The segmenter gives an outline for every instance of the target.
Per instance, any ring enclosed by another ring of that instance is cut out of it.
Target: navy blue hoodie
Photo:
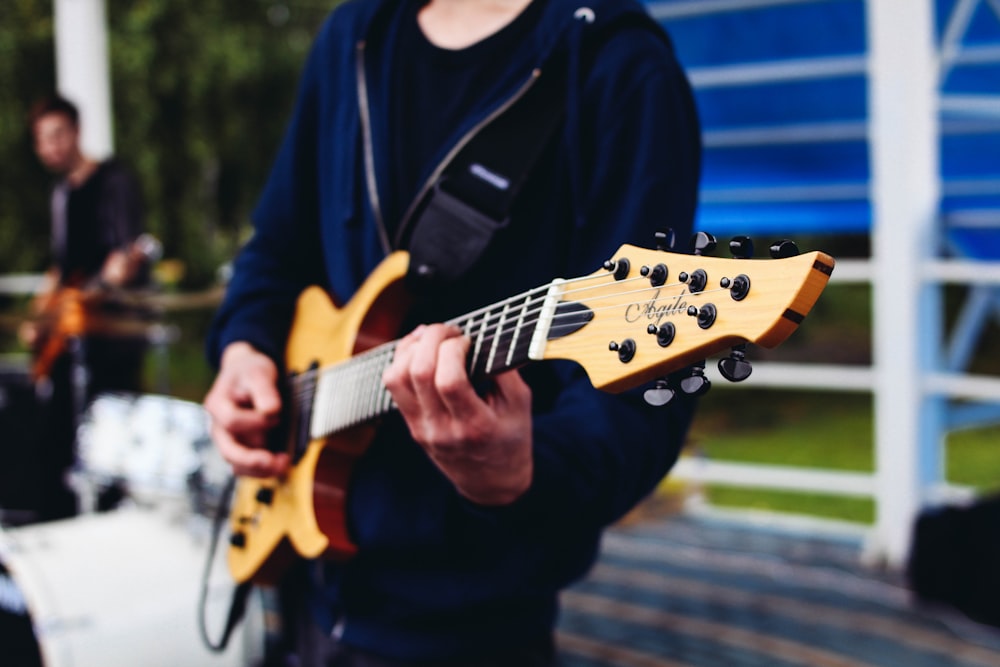
[[[584,574],[593,561],[602,529],[647,495],[675,462],[691,419],[692,403],[681,397],[658,409],[645,405],[638,390],[616,395],[595,391],[584,373],[572,362],[537,362],[521,370],[534,396],[534,477],[531,489],[511,506],[487,509],[465,501],[411,439],[398,414],[383,419],[377,436],[356,467],[349,492],[349,522],[359,553],[345,564],[326,564],[325,603],[345,642],[397,657],[435,659],[491,652],[547,636],[556,618],[558,590]],[[536,27],[491,89],[424,171],[428,177],[455,142],[518,91],[537,68],[568,62],[566,119],[516,201],[510,221],[467,277],[415,311],[414,320],[443,320],[541,285],[554,278],[593,273],[624,241],[650,247],[655,230],[671,226],[682,240],[689,237],[696,203],[700,153],[699,127],[689,86],[666,37],[635,0],[592,0],[581,10],[580,0],[534,0],[546,4]],[[209,357],[216,363],[226,344],[243,339],[280,362],[296,296],[308,284],[323,285],[337,302],[346,302],[380,260],[396,246],[381,212],[407,210],[409,202],[386,202],[390,198],[388,152],[392,97],[390,65],[400,3],[389,0],[355,0],[334,11],[318,35],[304,70],[295,111],[254,216],[255,233],[235,261],[234,275],[208,341]]]

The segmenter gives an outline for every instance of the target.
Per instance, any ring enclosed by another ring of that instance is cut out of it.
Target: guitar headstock
[[[596,388],[615,393],[648,382],[728,349],[749,342],[771,349],[785,340],[800,325],[827,284],[835,263],[831,256],[818,251],[792,256],[787,245],[771,248],[778,259],[735,259],[683,254],[623,244],[601,271],[557,284],[559,299],[542,358],[573,359],[582,365]]]

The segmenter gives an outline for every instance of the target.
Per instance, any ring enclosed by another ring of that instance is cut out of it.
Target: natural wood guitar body
[[[328,437],[312,439],[285,479],[239,478],[230,517],[231,534],[242,544],[229,549],[228,563],[232,576],[240,582],[253,578],[259,581],[273,581],[296,554],[308,558],[324,557],[347,558],[355,552],[355,545],[350,541],[346,507],[348,484],[355,460],[364,452],[374,435],[375,423],[366,423]],[[337,308],[323,290],[317,287],[308,288],[300,297],[286,351],[287,371],[300,374],[316,364],[322,367],[344,360],[397,336],[410,301],[402,282],[407,268],[407,255],[395,254],[381,264],[344,308]]]

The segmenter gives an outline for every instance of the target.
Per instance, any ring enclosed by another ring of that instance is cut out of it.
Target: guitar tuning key
[[[770,254],[773,259],[780,259],[797,256],[799,254],[799,250],[796,244],[790,240],[785,239],[772,243],[769,249]]]
[[[621,258],[617,260],[610,259],[604,262],[603,267],[604,269],[613,274],[616,281],[624,280],[629,274],[631,267],[630,261],[626,258]]]
[[[687,369],[687,375],[683,375],[684,370],[664,378],[656,380],[652,387],[645,390],[643,397],[647,404],[658,407],[668,404],[676,395],[678,391],[685,395],[694,397],[703,395],[710,389],[711,383],[704,373],[705,367],[705,361],[703,360],[694,364]]]
[[[748,378],[752,371],[752,365],[745,359],[746,344],[742,344],[733,347],[728,357],[720,359],[718,363],[718,368],[722,376],[727,380],[731,382],[740,382]]]
[[[679,387],[682,392],[689,396],[700,396],[706,393],[711,387],[711,381],[704,375],[705,361],[703,360],[690,367],[689,375],[680,379],[679,383]]]
[[[654,234],[655,249],[663,251],[670,251],[676,246],[676,234],[672,228],[667,228],[665,229],[657,230]]]
[[[717,240],[715,236],[706,232],[700,231],[693,235],[690,245],[693,255],[703,255],[708,254],[714,251],[717,245]]]
[[[669,385],[667,379],[660,379],[655,381],[654,385],[648,389],[643,393],[643,397],[646,403],[652,406],[659,407],[667,404],[675,397],[675,391]]]
[[[729,249],[734,259],[747,259],[752,258],[754,251],[754,245],[752,239],[748,236],[738,236],[731,239],[729,243]]]

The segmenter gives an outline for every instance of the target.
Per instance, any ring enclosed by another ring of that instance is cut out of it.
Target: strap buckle
[[[418,287],[436,283],[446,283],[459,279],[479,259],[497,232],[508,225],[509,218],[497,220],[481,212],[441,187],[448,181],[442,180],[435,185],[428,198],[409,243],[410,260],[408,279]]]

